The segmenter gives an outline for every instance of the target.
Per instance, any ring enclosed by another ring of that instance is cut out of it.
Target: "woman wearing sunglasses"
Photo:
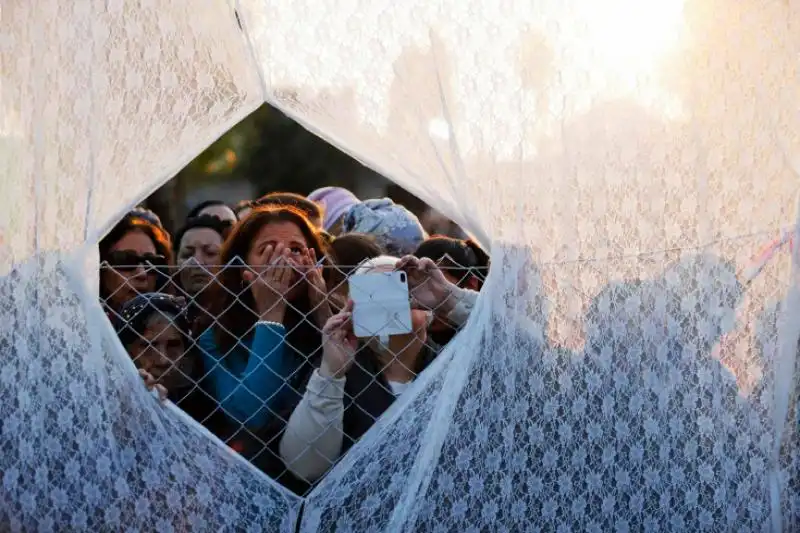
[[[172,259],[170,237],[163,229],[134,214],[129,214],[120,221],[99,244],[101,266],[100,277],[100,298],[108,309],[116,313],[124,303],[140,294],[161,291],[167,284],[169,279],[165,271]]]

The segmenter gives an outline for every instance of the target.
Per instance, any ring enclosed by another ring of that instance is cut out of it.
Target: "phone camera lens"
[[[401,282],[405,283],[406,281],[406,274],[401,272],[400,277]]]

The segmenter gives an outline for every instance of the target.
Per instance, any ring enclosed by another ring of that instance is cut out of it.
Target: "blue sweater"
[[[284,387],[285,380],[298,368],[294,358],[286,357],[284,344],[285,328],[280,324],[258,322],[251,335],[241,341],[226,354],[222,353],[214,335],[214,328],[209,328],[199,337],[197,344],[201,352],[208,383],[213,394],[228,416],[244,424],[251,429],[257,429],[264,426],[280,408],[283,399],[290,390],[288,386]]]

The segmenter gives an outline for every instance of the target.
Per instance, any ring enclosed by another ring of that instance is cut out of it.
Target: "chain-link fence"
[[[462,327],[464,319],[454,318],[452,305],[446,298],[436,305],[431,298],[438,282],[465,292],[480,290],[486,271],[439,265],[429,279],[395,270],[395,265],[379,263],[348,267],[271,267],[256,271],[245,265],[203,266],[191,261],[180,267],[169,267],[160,256],[130,256],[102,263],[100,299],[131,360],[167,390],[169,399],[259,468],[299,494],[306,493],[414,380]],[[389,274],[386,282],[348,283],[354,275],[367,272]]]
[[[173,268],[157,256],[112,258],[101,266],[101,296],[108,315],[133,361],[168,389],[169,399],[261,470],[299,494],[306,494],[373,424],[455,335],[464,322],[445,301],[433,306],[429,293],[436,292],[437,277],[428,271],[425,277],[407,275],[408,293],[402,293],[412,308],[410,323],[398,329],[396,287],[385,294],[355,294],[354,274],[361,273],[365,266],[254,270],[240,264],[221,267],[202,266],[192,261]],[[721,363],[750,403],[766,409],[773,390],[763,333],[751,318],[770,310],[764,305],[781,297],[781,264],[773,261],[756,280],[745,287],[734,279],[734,263],[706,264],[707,256],[686,259],[684,267],[677,253],[646,264],[639,260],[616,264],[614,270],[627,273],[628,282],[609,285],[598,293],[605,280],[600,264],[566,265],[541,269],[542,296],[550,305],[547,336],[554,346],[581,354],[586,334],[597,338],[597,346],[609,346],[615,336],[603,337],[609,327],[624,332],[638,328],[627,319],[633,317],[646,327],[655,310],[646,311],[643,300],[624,296],[647,281],[648,290],[663,293],[663,301],[682,324],[705,317],[682,302],[724,302],[725,287],[731,285],[739,303],[735,307],[739,325],[719,340],[706,364],[711,370]],[[347,306],[350,299],[367,300],[374,296],[367,318],[376,337],[354,339],[352,328],[339,336],[339,357],[325,358],[325,342],[343,328],[323,330]],[[434,273],[460,290],[479,290],[488,272],[451,266],[444,260]],[[641,361],[621,359],[620,368],[634,376]],[[753,246],[739,244],[739,264],[746,264]],[[613,346],[636,346],[638,332]],[[670,278],[668,273],[693,273],[689,282]],[[409,333],[385,336],[380,334],[384,326]],[[341,357],[341,345],[352,341],[353,353]],[[582,284],[566,286],[561,279],[577,279],[580,273]],[[395,270],[377,261],[373,269]],[[658,274],[665,264],[675,264],[664,274]]]

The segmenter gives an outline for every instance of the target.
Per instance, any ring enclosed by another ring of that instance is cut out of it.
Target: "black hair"
[[[147,218],[142,217],[139,213],[132,211],[120,220],[103,239],[99,243],[100,260],[101,262],[107,259],[110,249],[128,233],[132,231],[141,231],[150,237],[158,254],[163,255],[170,264],[172,259],[171,248],[171,239],[169,234],[161,227],[155,224]]]
[[[346,276],[348,275],[365,260],[372,259],[386,254],[385,250],[372,235],[359,233],[349,233],[333,239],[330,246],[330,255],[337,268]]]
[[[230,221],[224,221],[215,216],[207,215],[200,215],[200,216],[189,218],[184,225],[178,231],[175,235],[173,241],[173,247],[176,254],[180,249],[180,244],[183,237],[189,230],[200,228],[206,228],[217,232],[221,237],[223,241],[228,237],[232,229],[233,225]]]
[[[330,290],[341,286],[358,266],[364,261],[378,257],[387,253],[372,235],[359,233],[350,233],[331,239],[329,253],[333,266],[326,270],[325,280]]]
[[[219,200],[207,200],[198,204],[188,212],[187,219],[197,218],[203,210],[209,207],[218,206],[231,207],[223,201]]]
[[[421,243],[414,254],[417,258],[429,258],[436,262],[443,261],[443,267],[460,268],[464,269],[459,276],[465,282],[469,275],[475,276],[481,283],[486,279],[490,265],[490,257],[474,240],[461,240],[439,235],[436,235]],[[449,261],[444,258],[449,257]]]

